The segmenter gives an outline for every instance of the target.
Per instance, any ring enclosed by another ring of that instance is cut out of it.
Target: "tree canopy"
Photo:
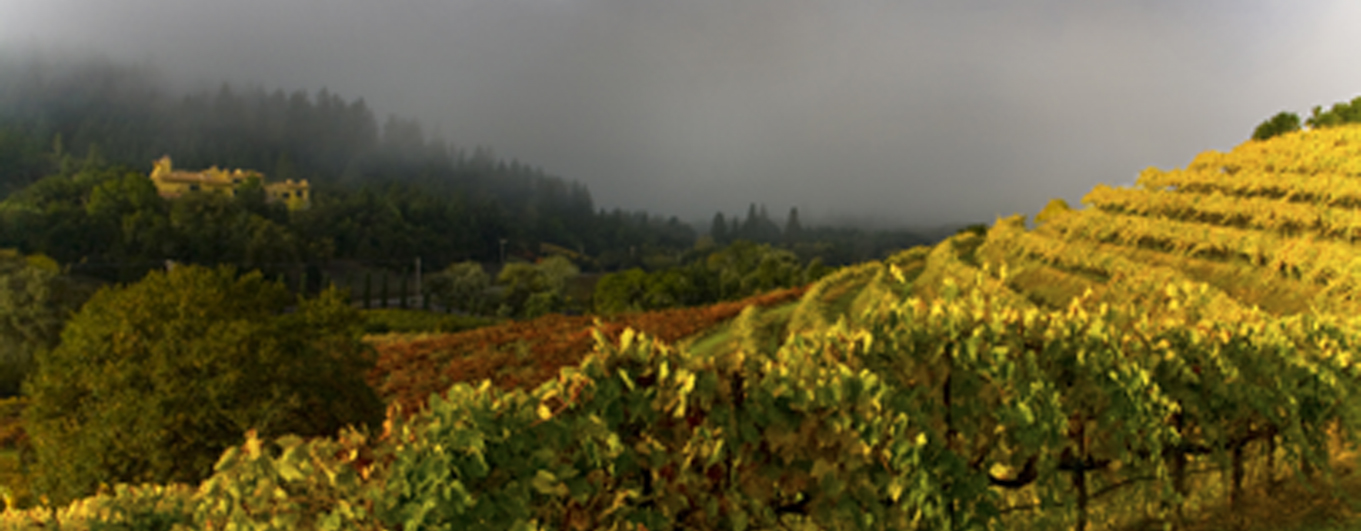
[[[331,435],[347,424],[374,426],[383,418],[383,405],[362,377],[373,362],[370,350],[359,340],[363,318],[333,289],[314,299],[297,300],[281,285],[266,280],[257,272],[240,275],[231,267],[180,266],[167,273],[154,272],[135,284],[101,289],[68,323],[55,350],[37,355],[37,367],[25,390],[31,400],[24,419],[35,450],[35,490],[60,503],[92,492],[100,484],[151,482],[195,482],[207,477],[221,452],[241,441],[248,429],[270,437],[291,433],[307,436]]]
[[[1311,110],[1311,116],[1303,123],[1312,129],[1318,129],[1353,123],[1361,123],[1361,95],[1349,101],[1336,103],[1326,110],[1321,106],[1314,106]],[[1294,113],[1282,111],[1261,123],[1255,129],[1252,135],[1252,140],[1264,140],[1301,129],[1301,121],[1299,116]]]
[[[1307,125],[1312,128],[1320,128],[1352,123],[1361,123],[1361,95],[1347,102],[1340,102],[1333,104],[1326,112],[1319,106],[1312,107],[1311,116],[1307,121]]]
[[[1293,113],[1282,111],[1271,118],[1265,121],[1254,130],[1252,137],[1253,140],[1266,140],[1273,137],[1300,130],[1300,120],[1299,116]]]
[[[0,248],[0,396],[14,396],[19,394],[21,382],[31,369],[35,355],[56,347],[66,318],[77,310],[93,290],[89,286],[62,274],[54,261],[44,256],[24,256],[12,250]]]
[[[768,291],[810,283],[831,271],[816,257],[803,264],[793,252],[770,245],[740,240],[723,248],[691,253],[683,264],[649,272],[639,268],[604,275],[597,283],[592,298],[593,310],[603,314],[660,309],[681,306],[692,306],[737,299]]]

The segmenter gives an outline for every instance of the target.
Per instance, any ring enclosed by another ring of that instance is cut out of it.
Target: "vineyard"
[[[377,345],[380,361],[370,376],[370,382],[385,400],[407,412],[414,412],[423,407],[432,395],[444,391],[457,382],[475,383],[486,379],[499,389],[532,389],[557,376],[561,368],[578,365],[593,348],[595,331],[613,339],[626,329],[640,331],[668,342],[674,342],[703,331],[735,317],[747,306],[763,307],[798,299],[804,290],[797,288],[777,291],[741,300],[695,308],[684,308],[622,315],[607,319],[584,316],[550,315],[535,319],[403,342],[384,342]]]
[[[1185,527],[1200,513],[1223,507],[1240,516],[1254,496],[1328,488],[1349,470],[1340,457],[1353,452],[1361,413],[1355,352],[1361,344],[1361,249],[1353,245],[1361,226],[1361,127],[1349,126],[1293,133],[1198,157],[1184,170],[1146,170],[1133,188],[1096,187],[1078,210],[1053,202],[1028,230],[1022,217],[1003,218],[984,233],[963,232],[931,248],[916,248],[830,274],[811,286],[707,307],[594,318],[554,316],[423,338],[377,342],[379,361],[368,380],[391,405],[383,433],[345,432],[334,438],[261,440],[252,436],[222,457],[212,478],[199,486],[118,486],[67,507],[8,511],[0,523],[20,528],[387,529],[829,529],[1119,529]]]

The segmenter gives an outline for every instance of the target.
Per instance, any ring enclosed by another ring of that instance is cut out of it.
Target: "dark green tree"
[[[611,315],[626,312],[642,310],[647,289],[648,273],[639,268],[632,269],[604,275],[596,283],[592,297],[593,310],[598,314]]]
[[[497,310],[500,315],[528,318],[562,310],[566,300],[566,283],[580,271],[566,258],[559,256],[554,256],[543,260],[537,264],[518,262],[510,263],[503,267],[497,277],[497,282],[504,290],[501,307]]]
[[[36,356],[57,346],[61,330],[65,322],[93,292],[90,286],[81,284],[62,274],[54,261],[43,256],[25,257],[12,250],[0,249],[0,396],[6,397],[18,395],[22,381],[32,369]]]
[[[363,317],[332,289],[311,300],[292,296],[284,286],[267,280],[257,272],[239,276],[231,267],[178,266],[168,273],[153,272],[136,284],[102,289],[68,322],[58,347],[37,357],[37,369],[24,388],[31,401],[23,420],[34,445],[34,490],[58,504],[93,493],[100,484],[156,482],[197,482],[207,477],[224,449],[240,443],[248,429],[270,438],[292,433],[304,436],[334,435],[343,426],[355,424],[373,427],[383,418],[383,405],[363,378],[373,362],[372,351],[360,339]],[[284,312],[293,303],[297,311]]]
[[[791,207],[783,232],[783,238],[786,243],[793,243],[799,241],[802,231],[802,226],[799,220],[798,211],[797,207]]]
[[[428,290],[443,305],[448,309],[457,309],[470,314],[479,314],[487,311],[490,299],[488,293],[492,280],[480,263],[473,261],[465,261],[451,265],[443,271],[431,276],[427,282]]]
[[[761,219],[759,211],[755,203],[750,203],[746,218],[743,220],[739,237],[745,239],[755,241],[759,240],[761,224]]]
[[[31,184],[50,172],[54,167],[46,155],[43,143],[40,139],[16,127],[8,127],[0,126],[0,168],[6,168],[0,175],[0,198]]]
[[[804,284],[809,284],[832,272],[834,268],[825,265],[820,257],[815,257],[810,260],[804,269],[801,282]]]
[[[1299,116],[1293,113],[1282,111],[1259,125],[1254,131],[1252,135],[1252,140],[1266,140],[1273,137],[1300,130],[1300,120]]]
[[[729,235],[728,228],[728,223],[723,214],[719,212],[715,214],[711,224],[710,234],[716,244],[722,245],[728,242]]]
[[[1311,116],[1307,121],[1307,125],[1312,128],[1322,128],[1336,126],[1351,123],[1361,123],[1361,95],[1348,102],[1335,103],[1328,111],[1323,111],[1321,106],[1316,106],[1312,109]]]

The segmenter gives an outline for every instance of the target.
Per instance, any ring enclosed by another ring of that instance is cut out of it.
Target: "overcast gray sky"
[[[796,205],[805,219],[857,215],[919,225],[994,220],[997,215],[1033,214],[1054,196],[1075,202],[1097,183],[1128,184],[1145,166],[1182,167],[1200,150],[1227,150],[1245,140],[1258,123],[1281,109],[1298,112],[1361,95],[1361,1],[1155,0],[1122,1],[1044,0],[392,0],[0,0],[0,47],[99,52],[118,60],[154,65],[171,79],[212,86],[222,81],[289,90],[326,88],[350,100],[362,95],[382,120],[390,113],[417,118],[461,147],[481,145],[589,186],[598,204],[707,220],[716,211],[744,213],[749,202],[765,203],[776,217]]]

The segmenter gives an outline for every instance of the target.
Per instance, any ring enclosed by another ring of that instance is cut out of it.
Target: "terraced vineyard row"
[[[1235,197],[1212,191],[1208,193],[1176,193],[1125,188],[1117,189],[1100,184],[1083,198],[1083,202],[1112,213],[1165,218],[1178,221],[1208,223],[1235,228],[1267,231],[1295,236],[1307,233],[1324,238],[1339,239],[1350,243],[1361,237],[1361,213],[1354,209],[1338,208],[1259,197]]]

